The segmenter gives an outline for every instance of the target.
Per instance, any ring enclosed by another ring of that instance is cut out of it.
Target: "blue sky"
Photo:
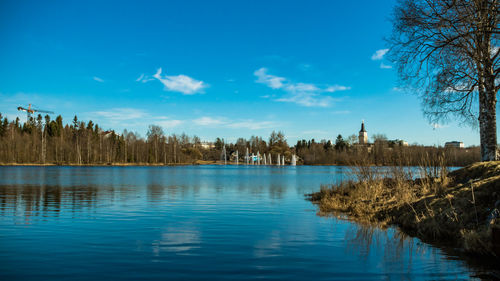
[[[158,124],[168,133],[185,133],[209,140],[221,137],[232,141],[239,137],[262,136],[267,139],[272,130],[283,130],[292,145],[298,139],[334,139],[339,133],[345,136],[358,133],[361,120],[365,120],[368,134],[384,133],[391,139],[399,138],[414,143],[433,145],[459,139],[467,145],[479,144],[478,132],[457,122],[432,125],[423,116],[419,100],[416,96],[398,89],[396,72],[384,56],[386,45],[383,38],[391,34],[389,18],[395,1],[139,1],[4,1],[0,3],[0,99],[0,112],[10,118],[26,117],[15,108],[31,103],[40,108],[53,111],[69,122],[75,114],[83,121],[93,120],[104,127],[120,131],[126,128],[144,135],[149,124]]]

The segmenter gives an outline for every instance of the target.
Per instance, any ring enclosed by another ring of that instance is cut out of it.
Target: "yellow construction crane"
[[[39,109],[35,109],[31,107],[31,104],[29,104],[28,108],[25,108],[20,106],[17,108],[19,112],[20,111],[25,111],[27,114],[27,120],[29,120],[32,114],[34,114],[36,112],[43,113],[54,114],[54,112],[50,111],[43,110]]]

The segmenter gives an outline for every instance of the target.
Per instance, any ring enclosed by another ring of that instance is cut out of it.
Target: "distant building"
[[[201,145],[202,148],[205,149],[210,149],[215,148],[215,144],[211,142],[202,142]]]
[[[450,148],[464,148],[464,144],[463,142],[455,141],[445,142],[445,147]]]
[[[364,121],[362,121],[361,127],[361,131],[360,129],[358,139],[359,140],[359,144],[367,144],[368,142],[368,137],[366,129],[365,131]]]
[[[399,146],[407,146],[409,145],[407,141],[402,140],[398,139],[394,139],[396,140],[389,140],[387,141],[390,147]]]

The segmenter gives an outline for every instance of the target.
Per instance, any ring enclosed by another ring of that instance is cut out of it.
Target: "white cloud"
[[[435,129],[447,128],[450,126],[448,125],[444,125],[436,123],[432,123],[431,125],[435,131]]]
[[[179,120],[171,119],[165,116],[154,116],[142,110],[133,108],[112,108],[105,111],[97,111],[88,113],[87,117],[92,120],[102,118],[104,122],[102,123],[105,125],[111,125],[116,126],[125,124],[125,127],[130,126],[144,127],[150,124],[155,124],[161,126],[165,128],[170,128],[178,126],[185,121]]]
[[[332,85],[334,86],[330,86],[325,89],[325,92],[332,92],[341,91],[350,90],[351,88],[352,87],[337,85]]]
[[[273,100],[280,102],[289,102],[308,107],[329,107],[335,99],[329,96],[323,96],[322,93],[332,93],[338,91],[350,90],[350,87],[338,85],[328,86],[325,89],[311,83],[296,83],[289,81],[286,78],[268,74],[266,68],[261,68],[254,72],[254,75],[259,78],[255,81],[258,83],[264,84],[273,89],[282,89],[286,94]],[[270,95],[260,96],[263,98],[270,98]]]
[[[164,85],[166,90],[171,91],[180,92],[186,95],[192,95],[198,93],[202,93],[203,89],[209,86],[202,81],[197,80],[185,75],[167,76],[168,75],[161,76],[162,70],[160,67],[157,72],[153,77],[160,81]]]
[[[155,124],[165,128],[171,128],[176,127],[185,122],[181,120],[163,120],[161,121],[156,121]]]
[[[338,115],[342,115],[349,114],[352,112],[348,110],[340,110],[338,111],[333,111],[332,114]]]
[[[238,120],[229,120],[228,118],[220,117],[211,117],[205,116],[192,120],[193,123],[199,126],[218,127],[234,129],[241,129],[256,130],[268,128],[277,127],[278,124],[272,121],[256,121],[252,119]]]
[[[307,130],[309,131],[304,131],[300,134],[307,135],[326,135],[332,132],[328,132],[323,130]]]
[[[150,77],[143,74],[142,74],[134,81],[138,82],[147,83],[147,82],[155,80],[154,78],[150,78]]]
[[[104,80],[98,77],[94,76],[93,79],[94,80],[98,82],[103,83],[104,81]]]
[[[389,50],[390,49],[382,49],[378,50],[372,55],[371,60],[382,60],[385,55]]]
[[[226,121],[225,121],[221,119],[217,119],[210,117],[200,117],[202,118],[194,119],[193,121],[196,125],[205,126],[214,126],[226,124]]]
[[[322,91],[313,84],[298,83],[296,84],[291,84],[286,86],[285,91],[289,94],[286,96],[275,100],[277,101],[284,102],[290,102],[298,104],[303,106],[310,107],[328,107],[334,99],[328,96],[322,96],[318,93]]]
[[[107,111],[101,111],[91,112],[92,115],[102,117],[112,121],[121,121],[138,119],[147,117],[150,115],[144,112],[144,111],[132,108],[114,108]]]
[[[285,78],[267,74],[268,69],[263,67],[255,71],[254,74],[258,79],[255,81],[258,83],[264,84],[273,89],[279,89],[283,87],[284,86],[283,82],[286,80]]]
[[[239,129],[243,129],[256,130],[268,128],[276,127],[276,123],[275,122],[267,121],[261,121],[247,120],[245,121],[239,121],[231,123],[230,122],[227,126],[228,128]]]
[[[392,66],[391,65],[387,65],[383,63],[381,63],[380,66],[381,69],[392,69]]]
[[[302,93],[297,93],[289,97],[285,97],[277,99],[276,100],[276,101],[283,102],[289,102],[298,104],[303,106],[310,107],[326,107],[330,106],[330,105],[333,100],[331,97],[321,97],[316,94],[305,92],[300,92]]]
[[[144,74],[142,74],[134,81],[138,82],[143,80],[144,76]]]

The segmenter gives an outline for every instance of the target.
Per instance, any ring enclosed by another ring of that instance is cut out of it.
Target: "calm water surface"
[[[249,279],[274,280],[358,280],[362,279],[383,280],[443,280],[470,279],[472,272],[462,262],[446,256],[440,250],[421,243],[416,239],[404,238],[395,230],[385,231],[367,228],[345,221],[317,216],[317,207],[305,200],[304,194],[319,190],[321,184],[331,183],[344,176],[342,167],[331,167],[187,166],[183,167],[0,167],[0,280],[197,280],[244,280]]]

